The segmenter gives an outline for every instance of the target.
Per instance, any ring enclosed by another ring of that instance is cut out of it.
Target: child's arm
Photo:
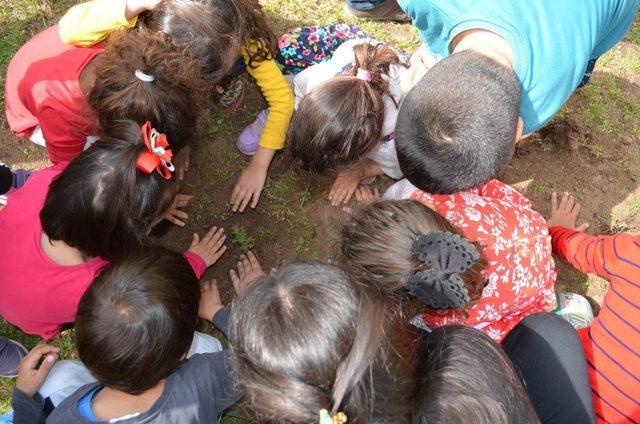
[[[576,221],[582,206],[565,192],[559,202],[555,191],[551,197],[551,215],[547,222],[552,240],[553,251],[560,255],[568,262],[581,272],[597,274],[608,279],[608,273],[604,267],[605,251],[612,248],[608,246],[605,250],[606,245],[615,245],[615,236],[592,236],[584,232],[589,224],[584,224],[576,229]]]
[[[251,208],[256,208],[265,182],[268,168],[276,151],[284,147],[285,138],[294,109],[294,98],[292,90],[273,59],[257,63],[255,68],[247,65],[247,70],[256,80],[268,104],[269,113],[259,143],[259,147],[250,164],[242,174],[233,192],[231,200],[233,212],[243,212],[251,200]],[[242,55],[247,64],[250,56],[250,49],[244,49]]]
[[[188,250],[183,254],[193,269],[197,277],[200,279],[208,267],[216,263],[219,258],[223,255],[227,248],[224,244],[226,237],[224,233],[224,229],[213,226],[201,240],[197,233],[193,233],[193,238]]]
[[[94,45],[106,39],[110,33],[122,28],[132,28],[136,23],[138,15],[144,11],[153,9],[162,0],[93,0],[73,7],[60,19],[58,29],[62,41],[68,44],[85,47]]]
[[[46,417],[44,410],[44,400],[38,393],[48,375],[57,359],[60,349],[56,347],[48,345],[39,345],[30,351],[28,355],[22,360],[15,388],[13,393],[12,406],[14,410],[13,424],[24,424],[45,423]]]
[[[337,206],[341,203],[346,204],[351,198],[360,184],[360,181],[367,178],[385,174],[383,170],[378,163],[370,159],[366,159],[366,161],[361,165],[351,170],[340,173],[330,190],[329,197],[332,206]]]

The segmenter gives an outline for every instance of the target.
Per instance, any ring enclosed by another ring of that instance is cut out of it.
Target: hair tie
[[[136,162],[136,167],[141,171],[149,175],[155,170],[165,179],[170,179],[175,169],[171,161],[173,155],[165,134],[160,133],[152,127],[149,120],[141,128],[142,136],[147,149],[140,154]]]
[[[327,409],[321,409],[319,412],[319,424],[347,424],[347,416],[344,412],[339,412],[333,415],[330,414]]]
[[[136,77],[140,80],[144,82],[148,82],[149,83],[155,81],[155,77],[152,75],[147,74],[143,73],[140,69],[136,69],[134,73]]]
[[[474,245],[460,235],[449,232],[436,232],[418,237],[412,244],[412,250],[430,269],[426,271],[418,271],[408,280],[406,287],[411,294],[433,309],[445,309],[460,308],[470,301],[467,289],[459,276],[473,266],[481,256]]]
[[[356,77],[359,79],[367,82],[371,82],[372,80],[372,75],[370,71],[365,69],[360,68],[357,70]]]

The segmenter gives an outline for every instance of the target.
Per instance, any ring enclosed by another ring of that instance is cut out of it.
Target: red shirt
[[[589,327],[579,331],[586,355],[594,405],[599,422],[616,423],[640,423],[640,236],[625,233],[614,236],[601,236],[595,237],[585,233],[573,231],[560,227],[551,227],[550,232],[552,237],[554,250],[580,271],[584,273],[596,274],[608,280],[610,284],[599,314]]]
[[[84,69],[94,57],[103,52],[101,45],[84,48],[64,44],[58,35],[58,26],[54,25],[38,34],[22,47],[12,59],[7,69],[5,99],[7,119],[12,131],[18,136],[29,137],[37,125],[41,127],[46,143],[48,155],[53,163],[70,161],[83,151],[87,136],[97,134],[96,120],[79,85],[80,75]]]
[[[543,217],[532,209],[530,201],[513,188],[497,180],[492,181],[474,189],[449,195],[435,195],[426,193],[418,189],[405,179],[394,185],[384,197],[388,198],[417,200],[435,211],[460,230],[469,241],[479,242],[489,263],[483,274],[487,282],[481,298],[464,311],[450,310],[437,311],[427,308],[422,315],[423,322],[429,329],[452,324],[462,324],[480,329],[497,341],[501,341],[520,320],[533,313],[553,310],[556,305],[554,289],[556,274],[546,222]]]
[[[63,325],[74,322],[77,306],[83,293],[107,261],[100,258],[94,258],[83,264],[71,266],[63,266],[52,261],[41,248],[42,227],[39,216],[52,180],[62,172],[67,163],[62,163],[34,173],[22,188],[9,195],[7,206],[0,210],[0,303],[0,315],[10,323],[19,327],[26,333],[39,335],[45,339],[49,339],[58,335]],[[188,251],[185,255],[198,277],[202,276],[207,266],[200,257]]]

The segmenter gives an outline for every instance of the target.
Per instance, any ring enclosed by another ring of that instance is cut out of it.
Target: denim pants
[[[384,1],[385,0],[374,0],[370,1],[360,0],[347,0],[350,6],[354,8],[354,9],[363,10],[370,10],[374,8],[376,6]]]

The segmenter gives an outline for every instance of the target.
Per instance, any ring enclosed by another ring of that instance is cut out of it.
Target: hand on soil
[[[329,199],[332,206],[337,206],[342,203],[345,204],[349,201],[360,184],[361,176],[359,170],[355,171],[347,171],[340,174],[335,181],[329,193]]]
[[[380,199],[380,191],[376,188],[372,189],[367,186],[359,186],[355,193],[356,199],[357,202],[363,205],[368,205]]]
[[[253,253],[250,251],[245,255],[241,255],[237,265],[238,272],[231,270],[230,275],[235,291],[238,296],[243,296],[250,284],[265,275],[264,271],[263,271],[259,262]]]
[[[572,230],[584,231],[588,228],[589,224],[586,223],[576,228],[576,221],[581,209],[581,205],[575,201],[575,199],[567,193],[564,193],[559,203],[558,201],[558,197],[556,192],[553,192],[551,198],[551,215],[547,221],[548,227],[559,226]]]
[[[217,312],[224,307],[220,298],[219,292],[216,279],[209,282],[205,282],[201,284],[201,296],[199,305],[198,316],[202,319],[212,321]]]
[[[224,244],[226,238],[223,227],[218,229],[214,225],[201,240],[197,233],[193,233],[193,239],[188,250],[196,254],[202,258],[208,267],[216,263],[219,258],[223,255],[227,248]]]
[[[189,170],[190,164],[190,147],[185,145],[180,151],[174,158],[173,163],[178,173],[178,179],[182,181],[184,178],[185,173]]]
[[[242,173],[232,193],[231,202],[233,212],[244,212],[244,211],[251,200],[251,208],[254,208],[258,205],[259,199],[265,183],[268,169],[261,166],[250,164]]]
[[[39,391],[57,359],[60,351],[58,347],[42,344],[37,346],[28,353],[28,355],[21,360],[18,377],[17,378],[16,387],[31,398]],[[43,357],[42,363],[37,367]]]
[[[181,227],[185,226],[184,220],[188,219],[188,214],[180,209],[181,208],[187,206],[187,205],[193,197],[192,195],[181,194],[177,194],[174,199],[172,204],[169,210],[164,214],[164,219],[171,223]]]

